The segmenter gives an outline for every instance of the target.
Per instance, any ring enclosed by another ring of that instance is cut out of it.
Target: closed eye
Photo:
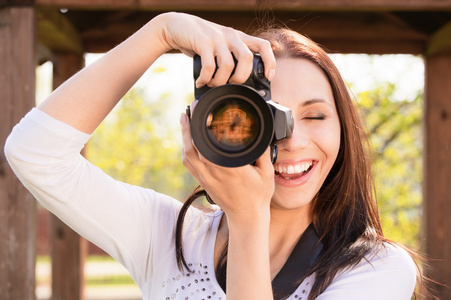
[[[308,116],[304,117],[304,119],[309,120],[324,120],[326,119],[326,115],[324,114],[320,114],[316,115]]]

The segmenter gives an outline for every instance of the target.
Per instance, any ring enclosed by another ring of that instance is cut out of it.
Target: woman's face
[[[305,59],[284,58],[277,60],[276,74],[271,83],[272,100],[291,109],[294,120],[294,129],[292,137],[285,139],[278,143],[278,157],[275,166],[275,191],[272,201],[272,208],[285,209],[310,209],[312,200],[319,190],[325,180],[335,161],[339,150],[340,142],[340,125],[330,84],[321,69],[311,62]]]

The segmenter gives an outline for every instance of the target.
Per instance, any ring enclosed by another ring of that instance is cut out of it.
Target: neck
[[[304,208],[300,208],[295,210],[287,210],[276,208],[271,207],[270,241],[271,240],[278,242],[282,242],[285,240],[295,240],[294,243],[296,243],[299,238],[312,221],[312,217],[309,209]]]
[[[311,222],[312,218],[308,209],[289,210],[276,208],[271,207],[271,219],[269,237],[269,247],[271,271],[271,279],[273,279],[284,265],[299,239]],[[215,264],[216,266],[221,253],[223,245],[228,241],[228,227],[226,215],[224,215],[220,224],[215,247]]]
[[[311,222],[312,220],[311,214],[306,209],[290,210],[284,210],[273,208],[271,210],[270,236],[269,238],[269,248],[271,264],[271,277],[274,278],[285,263],[299,239]]]

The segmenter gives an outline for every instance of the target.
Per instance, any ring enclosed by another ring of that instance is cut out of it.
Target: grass
[[[122,300],[126,299],[131,300],[143,300],[138,287],[134,282],[126,269],[109,256],[88,256],[85,262],[85,296],[87,300]],[[51,300],[51,258],[48,256],[38,256],[36,260],[36,292],[37,300]]]
[[[87,256],[85,263],[85,279],[87,287],[92,286],[98,287],[101,286],[136,285],[131,277],[119,263],[109,256]],[[36,260],[37,269],[36,276],[36,285],[45,284],[49,284],[51,280],[51,260],[49,256],[38,256]]]
[[[132,278],[128,275],[109,275],[105,276],[89,276],[85,278],[87,286],[109,286],[128,285],[135,285],[135,283]]]

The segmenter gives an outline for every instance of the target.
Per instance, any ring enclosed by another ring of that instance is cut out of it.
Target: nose
[[[297,150],[306,148],[309,144],[310,143],[310,139],[307,131],[302,129],[299,125],[298,126],[295,121],[293,132],[291,137],[281,140],[278,144],[278,150],[281,151],[287,151],[291,152]]]

